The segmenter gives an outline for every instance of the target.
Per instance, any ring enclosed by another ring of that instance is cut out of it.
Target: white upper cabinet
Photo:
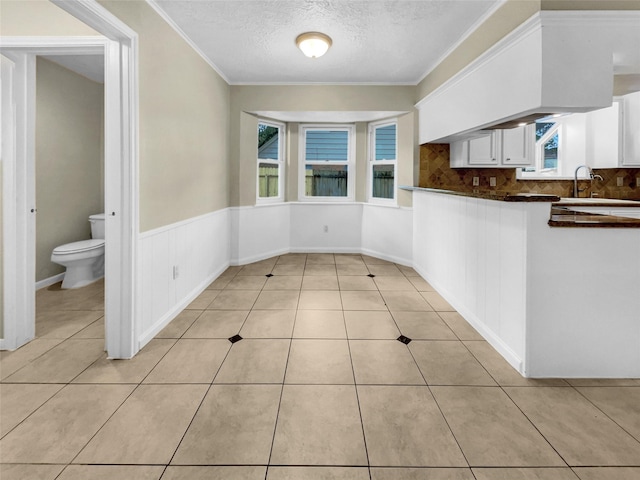
[[[470,168],[477,167],[488,168],[495,167],[503,168],[528,166],[534,163],[535,125],[528,125],[511,129],[499,130],[494,130],[483,135],[450,143],[450,164],[452,168]]]
[[[621,97],[622,105],[622,145],[621,166],[640,166],[640,91]]]
[[[620,140],[621,110],[619,102],[614,101],[611,107],[596,110],[585,114],[585,156],[586,164],[594,168],[617,168],[620,162]]]

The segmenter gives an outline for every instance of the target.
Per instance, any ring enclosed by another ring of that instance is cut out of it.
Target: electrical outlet
[[[490,185],[491,187],[495,187],[496,185],[496,177],[490,177]]]
[[[624,184],[624,177],[618,176],[617,179],[617,185],[618,187],[622,187]]]
[[[323,231],[324,233],[328,233],[328,225],[324,225],[323,227]]]
[[[473,177],[473,181],[472,185],[475,186],[479,186],[479,177],[475,176]]]

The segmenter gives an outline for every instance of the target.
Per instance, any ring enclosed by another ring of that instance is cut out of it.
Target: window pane
[[[258,159],[266,159],[279,160],[279,128],[262,124],[258,124]]]
[[[395,160],[396,156],[396,124],[378,128],[375,129],[375,160]]]
[[[557,133],[547,141],[544,145],[543,153],[544,151],[543,168],[546,169],[557,169],[558,163],[558,133]]]
[[[379,198],[394,199],[394,171],[395,169],[393,165],[373,165],[373,174],[372,197]]]
[[[305,161],[337,161],[344,162],[348,161],[348,131],[312,130],[307,130],[305,141]]]
[[[347,165],[307,165],[305,171],[305,196],[334,197],[347,197]]]
[[[545,133],[555,125],[555,122],[536,122],[536,141],[540,140]]]
[[[279,166],[274,164],[264,163],[259,163],[259,171],[258,175],[259,185],[259,197],[261,198],[278,197],[279,193],[278,189],[279,183]]]

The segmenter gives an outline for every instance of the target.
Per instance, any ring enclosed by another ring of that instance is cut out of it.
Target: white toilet
[[[105,213],[90,215],[91,231],[92,239],[75,242],[59,246],[54,249],[51,256],[51,262],[64,266],[66,270],[62,284],[62,289],[70,289],[82,287],[94,282],[104,276]]]

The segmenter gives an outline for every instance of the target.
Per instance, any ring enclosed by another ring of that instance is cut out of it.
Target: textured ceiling
[[[186,35],[231,84],[334,83],[383,84],[416,84],[472,29],[503,0],[422,0],[400,1],[378,0],[359,1],[341,0],[149,0],[152,5],[162,10]],[[296,47],[295,38],[305,31],[320,31],[333,38],[333,46],[325,56],[318,59],[308,59]]]

